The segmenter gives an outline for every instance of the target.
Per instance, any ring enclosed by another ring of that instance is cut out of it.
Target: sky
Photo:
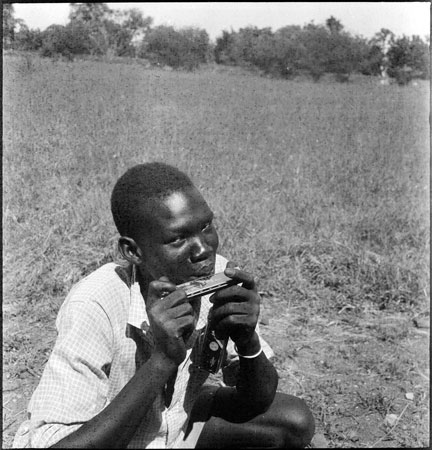
[[[354,35],[361,35],[367,38],[371,37],[382,28],[390,29],[396,36],[419,34],[422,38],[430,35],[430,2],[285,2],[158,2],[122,3],[106,2],[113,9],[139,8],[144,14],[154,19],[153,25],[171,25],[175,27],[195,26],[205,29],[213,41],[222,34],[222,30],[235,30],[250,25],[260,28],[271,27],[273,31],[287,25],[304,25],[312,21],[317,24],[324,24],[326,19],[333,15],[343,24],[346,31]],[[67,24],[70,7],[68,3],[34,3],[28,4],[14,3],[15,17],[23,19],[29,27],[43,29],[52,24]]]

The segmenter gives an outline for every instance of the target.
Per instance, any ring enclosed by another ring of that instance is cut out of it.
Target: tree
[[[109,37],[106,23],[112,15],[112,10],[104,3],[71,3],[70,6],[71,10],[69,16],[70,24],[73,26],[79,26],[83,29],[86,29],[91,42],[90,54],[102,55],[107,54],[109,46]]]
[[[232,48],[232,57],[238,65],[244,65],[249,66],[254,65],[255,49],[259,36],[263,33],[267,33],[268,31],[261,30],[256,27],[249,27],[241,28],[234,36],[234,42]]]
[[[251,63],[262,70],[266,73],[270,73],[277,75],[279,71],[276,63],[278,58],[277,51],[275,44],[275,38],[270,28],[265,28],[260,31],[253,44]]]
[[[105,53],[109,56],[134,56],[135,54],[134,48],[131,44],[132,35],[129,30],[125,29],[122,25],[113,21],[106,21],[104,25],[104,29],[106,42],[106,49]]]
[[[270,28],[245,27],[236,32],[223,31],[221,37],[217,38],[214,54],[216,62],[222,64],[231,64],[259,68],[265,73],[280,77],[289,78],[302,71],[307,71],[316,82],[325,72],[334,73],[338,81],[348,81],[351,74],[358,71],[368,75],[386,74],[386,70],[403,70],[404,78],[409,73],[413,76],[429,76],[429,44],[418,37],[397,41],[391,31],[383,28],[369,41],[361,37],[352,35],[344,30],[342,23],[332,16],[326,20],[325,25],[317,25],[312,22],[303,27],[295,26],[288,26],[278,29],[274,34]]]
[[[365,75],[372,75],[376,76],[381,74],[381,69],[383,65],[384,59],[384,54],[381,48],[377,44],[372,44],[364,43],[362,52],[360,68],[361,73]]]
[[[325,72],[326,71],[329,59],[329,32],[324,26],[311,23],[304,27],[300,36],[300,44],[303,48],[302,55],[299,64],[300,68],[309,72],[314,81],[318,81]]]
[[[411,38],[404,36],[401,38],[394,40],[388,52],[388,75],[395,78],[399,84],[407,84],[412,77],[427,78],[430,76],[429,68],[430,64],[430,60],[429,45],[421,40],[420,36],[412,36]]]
[[[132,8],[127,10],[116,13],[121,17],[121,24],[124,29],[128,30],[131,36],[131,40],[132,44],[134,41],[138,42],[138,40],[143,39],[146,33],[150,30],[153,20],[151,17],[144,17],[142,12],[136,8]]]
[[[332,15],[330,18],[326,20],[326,25],[331,34],[338,34],[342,31],[343,27],[343,26],[340,21],[335,18]]]
[[[69,57],[70,53],[67,48],[67,39],[66,35],[65,26],[55,24],[57,25],[50,25],[43,33],[42,40],[41,55],[45,57],[52,57],[56,55],[61,54]]]
[[[87,29],[92,43],[91,48],[91,53],[94,54],[114,56],[136,56],[139,44],[149,30],[153,20],[152,18],[143,16],[142,12],[135,8],[122,11],[110,9],[105,3],[72,3],[69,18],[71,24],[79,24]]]
[[[234,35],[235,35],[234,31],[229,32],[225,30],[222,31],[222,36],[216,39],[216,45],[214,51],[215,59],[216,63],[221,64],[231,64],[236,63],[232,57],[232,51],[234,43]]]
[[[411,40],[410,49],[410,60],[409,64],[413,69],[413,76],[426,79],[430,79],[430,45],[422,40],[419,36],[412,36]]]
[[[104,20],[110,17],[113,11],[104,3],[70,3],[70,11],[69,18],[70,22],[79,22],[91,25],[91,26],[98,27],[103,24]]]
[[[14,8],[12,3],[3,3],[2,7],[3,19],[3,49],[12,48],[14,41],[14,33],[16,21],[14,17]]]
[[[206,31],[196,28],[190,27],[177,30],[170,26],[158,26],[150,31],[145,39],[145,51],[140,55],[146,57],[155,63],[162,65],[167,65],[176,68],[184,68],[188,70],[192,70],[199,66],[199,64],[205,62],[207,57],[209,42],[209,37]]]
[[[301,62],[304,55],[304,47],[301,41],[302,28],[299,26],[292,25],[290,26],[286,26],[279,29],[275,32],[275,52],[277,56],[274,65],[277,68],[279,75],[285,78],[289,78],[295,76],[301,68]]]
[[[364,46],[364,44],[361,38],[351,36],[349,33],[343,31],[343,26],[336,18],[330,17],[326,22],[326,26],[318,25],[311,23],[305,26],[300,34],[300,44],[303,49],[299,64],[301,68],[307,70],[316,82],[325,72],[334,73],[338,81],[348,81],[351,73],[360,69]]]
[[[121,56],[137,56],[138,50],[141,43],[149,31],[153,21],[152,17],[144,17],[141,11],[135,8],[122,11],[118,10],[113,12],[112,20],[107,20],[105,23],[108,31],[110,46],[114,51],[115,54]]]
[[[275,42],[275,38],[271,28],[265,28],[261,29],[249,26],[241,29],[237,32],[232,32],[223,31],[222,37],[218,38],[216,42],[215,53],[215,59],[217,63],[228,64],[233,64],[251,67],[258,67],[266,72],[270,72],[276,58],[277,58]]]
[[[395,37],[394,33],[390,30],[385,28],[383,28],[378,32],[376,33],[370,41],[371,45],[377,45],[381,50],[384,54],[386,54],[393,42],[395,38]]]
[[[361,68],[362,52],[362,43],[360,39],[352,37],[347,33],[341,32],[339,33],[331,33],[328,42],[329,47],[328,52],[328,59],[326,67],[326,71],[336,74],[338,81],[347,81],[351,73]]]
[[[234,34],[231,49],[231,58],[240,65],[253,66],[266,70],[274,57],[274,43],[273,34],[270,28],[266,28],[260,29],[256,27],[247,27],[239,29],[239,32]]]
[[[395,37],[394,33],[390,29],[383,28],[378,32],[374,36],[371,40],[369,44],[377,46],[381,50],[382,56],[380,69],[380,73],[382,77],[387,77],[388,63],[388,59],[387,54],[389,49],[394,41]]]
[[[30,29],[26,26],[22,26],[19,31],[15,33],[15,48],[20,50],[29,51],[37,51],[42,47],[43,43],[43,33],[38,29]]]
[[[73,59],[73,56],[79,54],[90,54],[92,43],[90,37],[88,28],[83,24],[78,22],[72,22],[65,26],[61,25],[50,25],[42,34],[42,39],[41,56],[51,57],[57,55],[61,55],[69,59]]]
[[[288,26],[277,30],[274,34],[270,28],[245,27],[236,32],[223,31],[221,37],[217,38],[215,50],[215,59],[217,63],[224,64],[234,64],[259,68],[265,73],[274,76],[288,78],[294,76],[298,69],[299,63],[302,53],[302,46],[299,39],[301,31],[301,27],[297,26]]]

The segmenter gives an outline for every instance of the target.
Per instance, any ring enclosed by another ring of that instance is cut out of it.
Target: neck
[[[150,282],[153,281],[153,277],[147,272],[143,270],[138,266],[136,266],[136,278],[140,286],[140,290],[143,297],[146,302],[146,300],[147,296]]]

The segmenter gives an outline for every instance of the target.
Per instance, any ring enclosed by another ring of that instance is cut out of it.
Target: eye
[[[202,231],[208,231],[212,226],[212,221],[207,222],[204,226],[203,225]]]
[[[179,247],[183,245],[185,241],[185,238],[181,236],[179,236],[172,239],[168,242],[170,246]]]

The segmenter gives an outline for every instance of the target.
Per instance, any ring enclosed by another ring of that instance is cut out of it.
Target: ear
[[[140,265],[143,261],[143,255],[141,250],[133,239],[129,237],[125,236],[120,236],[118,243],[118,247],[120,252],[124,259],[131,263],[136,265]]]

